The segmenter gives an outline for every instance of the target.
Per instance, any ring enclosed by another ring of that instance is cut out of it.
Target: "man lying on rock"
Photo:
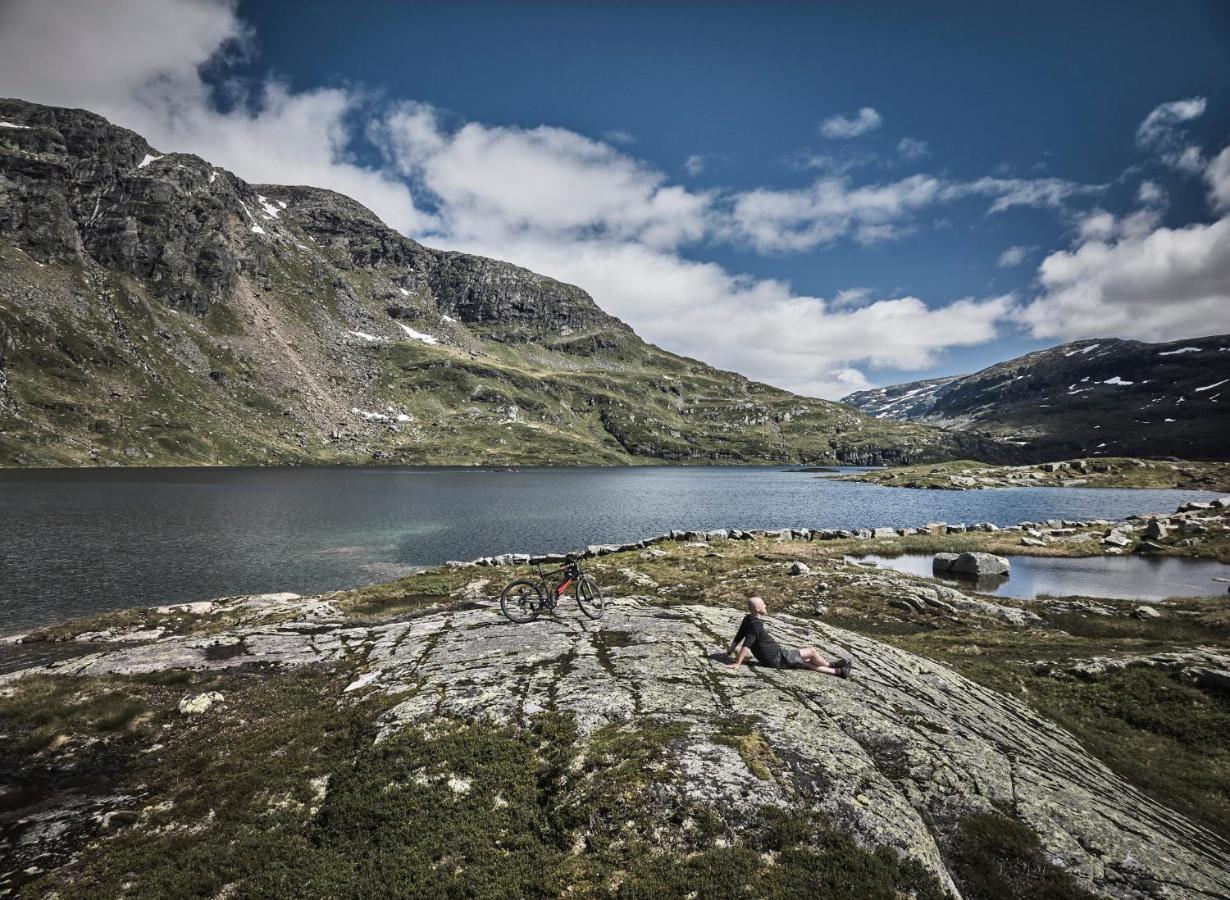
[[[727,652],[728,657],[735,652],[736,647],[740,645],[735,661],[726,664],[726,668],[738,668],[752,653],[761,665],[773,668],[803,668],[844,678],[849,678],[852,665],[848,659],[836,658],[831,664],[815,647],[805,647],[797,649],[781,647],[766,630],[763,619],[766,613],[766,605],[761,597],[750,597],[747,602],[749,614],[744,617]]]

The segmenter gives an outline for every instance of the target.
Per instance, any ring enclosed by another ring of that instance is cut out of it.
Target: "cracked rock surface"
[[[848,631],[785,615],[770,618],[770,629],[783,645],[813,645],[827,655],[853,658],[855,677],[847,681],[804,671],[722,668],[718,655],[739,622],[736,610],[696,606],[656,607],[642,597],[613,601],[601,623],[568,612],[520,626],[507,623],[489,601],[473,601],[370,627],[344,620],[327,600],[287,596],[235,600],[248,617],[224,634],[165,637],[60,662],[41,671],[93,676],[145,673],[174,668],[219,669],[255,663],[287,667],[317,663],[345,664],[355,670],[348,696],[380,691],[403,698],[381,717],[381,738],[439,716],[517,723],[544,709],[570,714],[584,734],[611,723],[670,721],[687,725],[687,736],[671,748],[688,797],[718,805],[811,807],[870,846],[887,846],[922,863],[956,893],[940,850],[946,828],[967,813],[1009,810],[1036,831],[1048,856],[1090,890],[1111,897],[1230,897],[1226,850],[1214,834],[1138,792],[1084,750],[1070,734],[1014,699],[985,688],[937,663]],[[770,752],[758,773],[738,749],[715,739],[731,721],[751,721]]]

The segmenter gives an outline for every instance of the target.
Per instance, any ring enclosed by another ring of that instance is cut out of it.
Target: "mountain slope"
[[[61,465],[94,461],[130,464],[349,462],[459,463],[619,463],[661,460],[708,462],[899,462],[968,456],[999,460],[1013,455],[1003,444],[926,427],[880,422],[835,403],[796,396],[649,346],[577,288],[499,261],[429,249],[386,227],[368,210],[349,198],[317,188],[251,185],[191,154],[159,154],[140,137],[88,112],[0,99],[0,465]]]
[[[1078,341],[1001,363],[970,375],[914,382],[849,395],[842,401],[882,420],[925,423],[985,434],[1024,444],[1031,458],[1058,458],[1080,455],[1140,456],[1168,455],[1194,459],[1228,459],[1230,450],[1230,334],[1158,344],[1112,339]]]

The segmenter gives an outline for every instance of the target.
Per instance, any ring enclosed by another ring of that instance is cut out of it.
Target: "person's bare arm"
[[[739,649],[738,655],[734,662],[725,664],[725,667],[733,669],[739,667],[747,658],[750,652],[745,645]]]

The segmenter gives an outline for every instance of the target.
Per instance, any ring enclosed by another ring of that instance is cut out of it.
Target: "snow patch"
[[[0,127],[7,128],[20,129],[24,129],[28,130],[30,126],[13,123],[5,121],[0,121]]]
[[[1160,352],[1156,355],[1163,356],[1174,355],[1192,352],[1199,352],[1203,348],[1189,346],[1185,346],[1174,350]]]
[[[429,345],[434,345],[439,343],[438,339],[432,336],[415,330],[400,322],[395,323],[412,339],[422,342]]]
[[[383,413],[368,411],[357,408],[351,408],[351,412],[368,421],[375,421],[388,423],[393,421],[391,417]]]
[[[400,293],[404,296],[410,296],[410,292],[404,288],[399,288]]]
[[[1098,348],[1101,344],[1093,344],[1083,348],[1067,352],[1064,355],[1068,357],[1079,354],[1086,354]]]
[[[162,158],[162,156],[149,154],[146,154],[137,167],[139,169],[148,166],[149,164]]]
[[[1218,387],[1227,383],[1230,379],[1224,379],[1220,381],[1203,387],[1195,388],[1195,392],[1204,392]]]
[[[250,227],[251,232],[258,234],[266,234],[265,230],[259,225],[254,225]]]
[[[1172,418],[1166,418],[1165,417],[1164,422],[1171,423],[1175,422],[1176,420]]]
[[[453,324],[457,323],[455,319],[444,314],[441,318],[442,322]]]
[[[216,172],[211,171],[209,176],[208,183],[213,184],[216,179]]]
[[[1124,386],[1129,386],[1135,383],[1132,381],[1125,380],[1118,376],[1115,376],[1100,383],[1109,385]]]
[[[270,218],[277,218],[280,211],[274,204],[261,195],[257,195],[257,198],[265,213]]]
[[[382,341],[382,338],[360,331],[348,331],[347,333],[368,342],[378,343]]]

